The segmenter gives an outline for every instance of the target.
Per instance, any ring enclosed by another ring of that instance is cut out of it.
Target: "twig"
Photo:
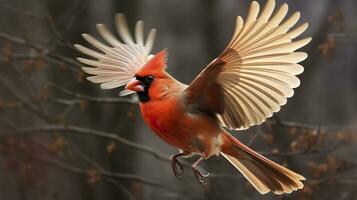
[[[105,177],[105,182],[106,180],[109,184],[110,183],[115,186],[123,192],[127,198],[131,200],[135,200],[135,198],[131,192],[122,184],[114,179],[110,177]]]
[[[328,33],[328,37],[329,36],[333,37],[336,41],[349,42],[357,42],[357,32],[352,32],[350,33]]]
[[[78,17],[82,17],[85,10],[90,4],[90,2],[88,1],[80,2],[79,2],[77,6],[72,9],[72,13],[74,13],[71,17],[70,19],[66,19],[65,22],[66,22],[66,26],[63,30],[64,33],[67,33],[71,28],[73,24]]]
[[[26,54],[21,54],[15,55],[15,57],[11,56],[11,58],[15,58],[19,57],[23,59],[30,58],[28,59],[35,58],[42,58],[48,61],[52,62],[61,63],[65,63],[69,65],[70,69],[76,72],[79,72],[79,67],[83,66],[78,62],[72,59],[56,54],[49,49],[46,48],[35,44],[30,43],[25,40],[21,38],[15,37],[2,32],[0,32],[0,38],[10,42],[18,45],[27,46],[36,50],[39,51],[37,54],[30,54],[32,53]]]
[[[2,115],[0,115],[0,121],[4,123],[5,125],[14,130],[17,130],[18,127],[11,121],[7,118]]]
[[[138,182],[152,186],[157,187],[164,189],[171,190],[176,190],[166,185],[164,185],[156,181],[136,175],[132,174],[122,173],[116,173],[104,171],[98,169],[100,173],[104,176],[117,179],[121,179]],[[68,171],[69,171],[81,174],[87,174],[87,169],[83,169],[60,161],[60,160],[42,156],[36,156],[37,159],[48,164],[50,164],[59,167]]]
[[[0,76],[0,83],[13,95],[15,99],[21,102],[25,108],[34,113],[45,121],[47,122],[51,122],[52,120],[50,117],[41,110],[38,108],[34,106],[25,99],[21,94],[17,92],[18,90],[19,89],[15,88],[13,84],[12,84],[5,78],[1,75]]]
[[[36,126],[28,128],[22,129],[6,134],[4,134],[0,135],[0,137],[19,136],[21,136],[32,133],[55,132],[73,132],[81,134],[88,135],[110,139],[138,150],[145,152],[150,154],[159,160],[170,161],[170,160],[167,156],[160,153],[156,151],[150,147],[144,146],[134,142],[130,141],[115,134],[86,128],[77,126],[71,126],[51,125],[43,125],[39,126]]]
[[[45,48],[36,44],[34,44],[30,43],[23,39],[6,34],[2,32],[0,32],[0,38],[11,42],[19,45],[28,46],[35,49],[40,51],[44,51],[45,53]]]
[[[74,92],[60,86],[56,84],[51,82],[47,82],[46,84],[51,87],[56,89],[61,92],[65,94],[73,96],[77,98],[93,102],[100,103],[122,103],[137,104],[138,102],[136,100],[127,98],[114,98],[104,97],[106,98],[100,97],[93,97],[86,95]]]
[[[280,120],[278,123],[273,120],[271,121],[272,125],[291,127],[298,128],[312,129],[321,131],[324,130],[335,130],[352,129],[356,129],[357,131],[357,127],[353,127],[337,126],[327,126],[317,125],[313,125],[302,123],[295,122],[285,121]]]

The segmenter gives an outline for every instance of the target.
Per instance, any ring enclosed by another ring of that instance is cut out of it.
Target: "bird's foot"
[[[179,162],[177,158],[179,156],[175,155],[173,156],[171,156],[171,164],[174,175],[178,178],[181,179],[183,178],[184,168],[183,170],[183,165]]]
[[[195,176],[198,182],[203,186],[205,186],[206,185],[208,181],[207,178],[209,175],[209,174],[207,171],[205,174],[198,169],[198,168],[193,166],[192,169]]]

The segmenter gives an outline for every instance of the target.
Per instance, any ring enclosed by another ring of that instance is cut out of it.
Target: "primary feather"
[[[150,53],[152,49],[156,33],[155,29],[152,28],[144,44],[144,26],[142,21],[138,21],[135,28],[135,42],[132,37],[128,28],[124,15],[118,13],[115,18],[116,20],[116,28],[123,42],[119,41],[108,29],[104,24],[98,24],[97,29],[100,34],[108,44],[104,44],[88,34],[81,34],[86,41],[99,50],[98,52],[78,44],[74,44],[76,48],[83,53],[93,58],[92,59],[82,58],[77,59],[84,64],[91,66],[92,67],[82,67],[82,70],[91,75],[87,79],[94,83],[100,83],[102,89],[110,89],[125,85],[134,76],[136,72],[148,62],[152,56]],[[127,95],[134,92],[129,91],[122,91],[120,95]]]
[[[279,111],[281,106],[287,102],[287,98],[291,97],[294,93],[293,89],[299,86],[300,80],[295,76],[303,72],[303,67],[297,63],[301,62],[308,57],[306,53],[294,51],[304,46],[310,42],[311,38],[292,41],[294,39],[306,30],[308,25],[305,23],[290,31],[300,18],[299,12],[294,13],[291,17],[284,21],[288,8],[287,4],[283,4],[274,15],[275,0],[268,0],[259,16],[260,6],[256,1],[253,1],[250,7],[246,22],[245,24],[241,16],[237,17],[236,27],[232,38],[229,44],[219,57],[210,63],[201,73],[189,86],[186,90],[187,102],[195,107],[199,109],[203,108],[217,114],[217,115],[223,126],[232,129],[246,129],[253,125],[261,124],[267,118],[272,116],[274,112]],[[216,89],[221,90],[222,95],[213,95],[218,93]],[[217,103],[223,107],[217,110]],[[212,95],[216,98],[212,100]]]

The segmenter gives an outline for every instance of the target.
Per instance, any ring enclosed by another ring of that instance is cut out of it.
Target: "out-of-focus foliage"
[[[81,65],[75,58],[78,54],[73,47],[72,43],[84,43],[79,34],[85,32],[94,32],[95,23],[113,24],[114,13],[122,12],[126,14],[132,27],[137,19],[144,19],[147,28],[156,27],[159,32],[155,51],[167,47],[170,53],[169,62],[169,72],[179,79],[187,83],[212,59],[218,55],[230,37],[236,15],[246,15],[250,0],[214,0],[169,1],[161,0],[145,1],[129,0],[77,1],[23,0],[1,0],[0,11],[0,199],[52,199],[56,200],[87,199],[292,199],[354,199],[357,195],[357,128],[354,124],[357,120],[357,66],[357,27],[355,23],[357,2],[352,0],[287,1],[291,10],[300,10],[304,21],[310,21],[309,34],[314,40],[303,50],[309,52],[309,59],[303,63],[305,71],[301,77],[302,83],[295,95],[281,111],[262,125],[234,135],[250,146],[275,160],[304,175],[307,179],[304,189],[289,195],[279,196],[258,194],[235,169],[222,159],[213,157],[202,165],[211,174],[208,186],[203,188],[197,183],[190,170],[190,163],[197,158],[186,159],[184,180],[176,180],[171,171],[169,157],[176,151],[154,136],[144,124],[139,116],[135,98],[118,98],[119,90],[101,91],[98,86],[89,83],[80,69]]]

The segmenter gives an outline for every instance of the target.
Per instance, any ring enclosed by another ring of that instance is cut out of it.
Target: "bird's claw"
[[[198,182],[203,186],[205,186],[206,185],[208,181],[207,178],[209,175],[208,171],[206,174],[204,174],[199,170],[196,168],[192,168],[193,170],[193,172]]]
[[[184,171],[183,166],[174,155],[173,157],[172,155],[171,160],[171,164],[174,175],[178,178],[181,179],[183,178],[183,175]]]

